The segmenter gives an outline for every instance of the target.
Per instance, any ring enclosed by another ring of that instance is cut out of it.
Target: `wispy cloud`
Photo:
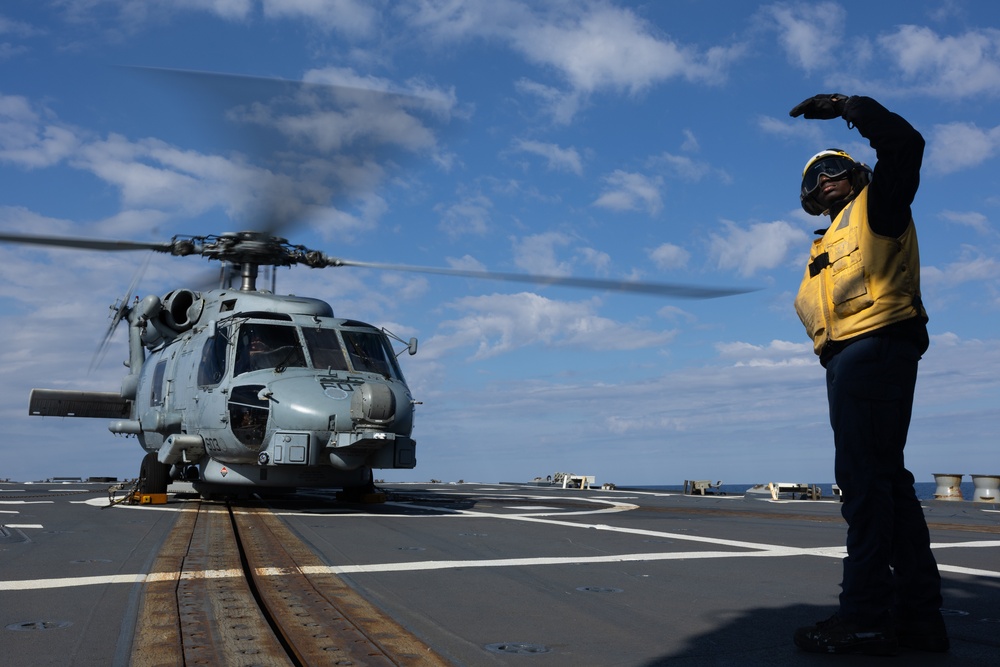
[[[732,270],[744,276],[753,275],[759,271],[776,268],[784,263],[793,249],[808,247],[809,238],[806,233],[786,222],[780,220],[767,223],[753,223],[748,226],[743,226],[727,221],[723,221],[723,233],[712,233],[710,244],[710,254],[719,269]]]
[[[995,96],[1000,93],[1000,30],[989,28],[968,31],[960,35],[940,36],[927,26],[903,25],[896,32],[879,37],[879,44],[890,57],[913,91],[949,98],[964,98],[977,95]]]
[[[1000,126],[983,129],[972,123],[959,122],[933,126],[931,131],[925,164],[928,171],[945,174],[973,168],[994,157],[1000,144]]]
[[[650,215],[655,215],[661,211],[663,207],[661,191],[663,184],[662,176],[649,176],[639,173],[616,170],[603,178],[606,187],[600,196],[593,202],[594,206],[620,212],[640,210],[644,210]]]
[[[517,139],[514,143],[514,150],[537,155],[545,159],[548,170],[569,172],[581,176],[583,172],[583,162],[580,154],[574,147],[563,148],[553,143],[549,143],[533,140]]]
[[[820,2],[807,4],[797,4],[779,3],[766,6],[761,9],[761,14],[772,22],[778,33],[778,40],[790,62],[808,72],[830,67],[834,63],[842,63],[847,19],[847,11],[839,4],[832,2]]]
[[[452,301],[448,307],[461,313],[461,317],[442,322],[436,334],[428,340],[426,347],[435,350],[429,354],[436,356],[461,348],[473,349],[473,359],[488,359],[528,346],[571,347],[595,350],[631,350],[666,345],[676,334],[671,331],[658,331],[596,315],[597,302],[593,299],[575,302],[553,300],[537,294],[518,293],[463,297]]]

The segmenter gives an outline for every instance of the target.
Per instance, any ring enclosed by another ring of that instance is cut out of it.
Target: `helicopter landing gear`
[[[150,452],[145,455],[141,464],[139,476],[140,480],[139,489],[139,494],[166,494],[169,483],[169,465],[160,463],[156,452]]]
[[[336,494],[337,501],[346,502],[368,504],[380,504],[386,502],[387,496],[374,485],[373,472],[369,469],[368,483],[357,486],[346,486]]]

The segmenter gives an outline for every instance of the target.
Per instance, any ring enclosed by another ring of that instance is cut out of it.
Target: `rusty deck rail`
[[[142,667],[174,665],[329,665],[435,667],[451,664],[326,569],[313,552],[266,507],[195,502],[192,510],[182,513],[155,562],[142,597],[130,664]]]

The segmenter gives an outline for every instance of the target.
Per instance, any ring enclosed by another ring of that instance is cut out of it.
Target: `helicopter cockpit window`
[[[220,328],[215,335],[208,339],[204,344],[198,372],[198,386],[204,386],[217,385],[225,374],[228,337],[225,330]]]
[[[256,323],[246,323],[241,326],[237,342],[234,366],[234,375],[262,369],[283,369],[289,367],[306,367],[305,357],[294,326]]]
[[[264,385],[233,386],[229,403],[229,412],[232,431],[239,441],[248,447],[257,448],[263,445],[269,412],[269,403],[258,395],[264,389]]]
[[[335,330],[327,329],[303,328],[303,334],[313,367],[318,369],[344,371],[348,370],[346,359]]]
[[[402,380],[402,374],[390,345],[383,335],[376,333],[349,331],[342,331],[347,351],[355,371],[376,373],[386,377]]]

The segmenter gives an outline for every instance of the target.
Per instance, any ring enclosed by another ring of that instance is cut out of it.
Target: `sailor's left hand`
[[[831,119],[843,116],[848,97],[841,94],[820,94],[809,98],[794,107],[788,114],[793,117],[803,116],[807,119]]]

